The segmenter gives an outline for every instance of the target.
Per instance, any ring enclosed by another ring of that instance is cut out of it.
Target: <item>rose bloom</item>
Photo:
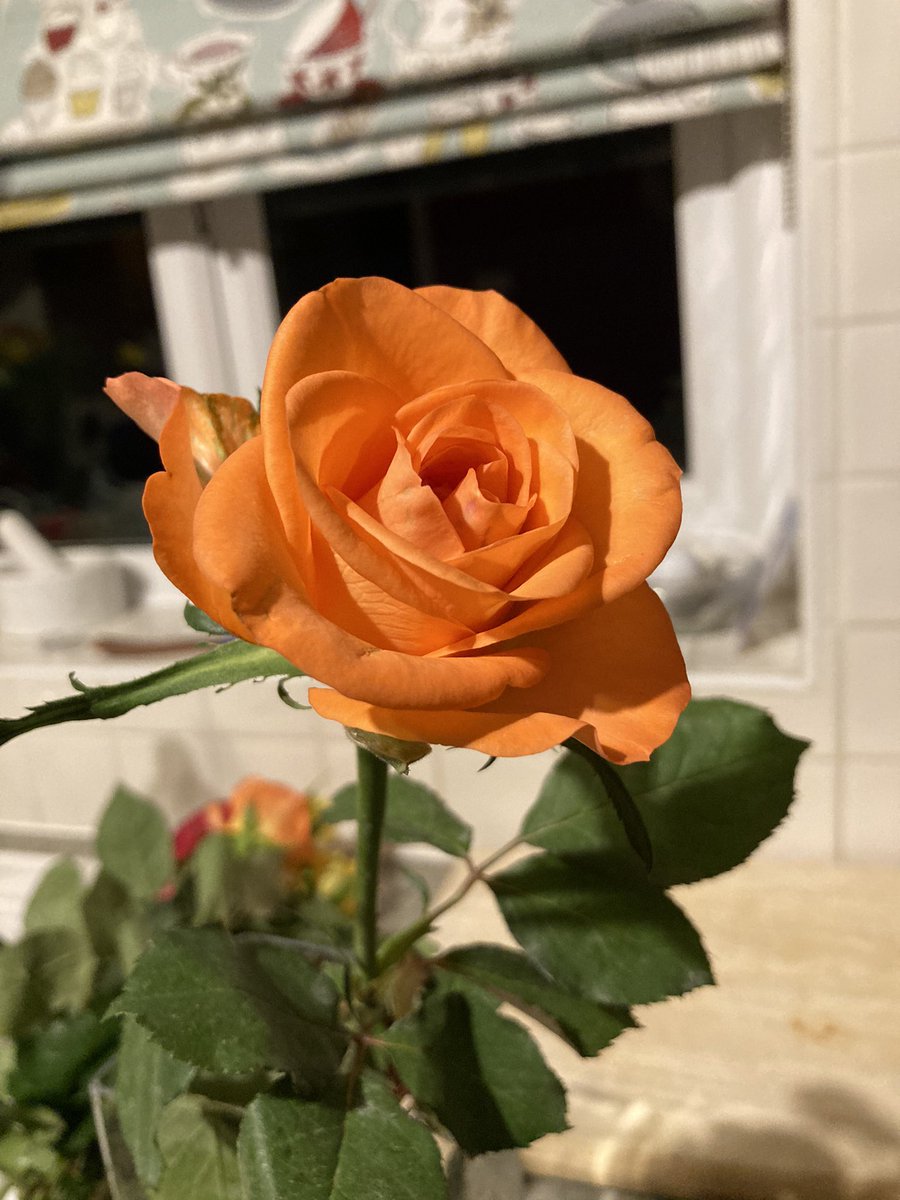
[[[199,843],[210,833],[222,832],[236,837],[250,831],[257,842],[285,849],[285,866],[294,868],[312,864],[317,855],[313,838],[311,803],[306,795],[285,785],[252,775],[238,783],[227,800],[212,802],[191,815],[181,824],[174,834],[173,845],[176,861],[182,862],[191,856]]]
[[[689,696],[683,663],[667,614],[645,580],[665,554],[680,524],[679,470],[646,421],[623,398],[574,374],[530,318],[496,293],[429,287],[412,291],[382,278],[337,281],[302,298],[283,321],[272,344],[263,381],[259,427],[247,400],[207,395],[133,373],[108,381],[108,394],[159,441],[165,471],[150,477],[143,500],[159,565],[181,592],[239,638],[275,649],[325,686],[310,688],[310,702],[320,715],[371,733],[510,756],[539,752],[574,736],[614,762],[642,760],[668,737]]]

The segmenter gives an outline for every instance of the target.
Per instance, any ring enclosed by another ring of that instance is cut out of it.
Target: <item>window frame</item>
[[[734,543],[762,554],[777,536],[797,486],[794,427],[793,232],[786,218],[787,165],[783,153],[780,105],[678,121],[673,126],[674,203],[686,425],[689,461],[683,481],[685,516],[683,537],[714,545]],[[168,374],[201,390],[257,396],[268,349],[280,319],[264,206],[258,193],[147,210],[144,220],[152,282]]]
[[[204,392],[257,397],[269,347],[280,320],[275,280],[262,201],[258,195],[248,194],[205,202],[160,207],[144,212],[144,227],[152,286],[167,374]]]

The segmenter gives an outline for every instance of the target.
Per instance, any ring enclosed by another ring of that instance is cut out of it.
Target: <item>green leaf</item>
[[[433,1111],[468,1155],[524,1146],[548,1133],[562,1131],[567,1127],[565,1093],[560,1081],[546,1065],[534,1041],[522,1026],[497,1014],[495,1001],[475,988],[458,989],[442,983],[426,996],[419,1010],[391,1026],[383,1037],[390,1059],[417,1101]]]
[[[234,1123],[204,1111],[204,1102],[200,1096],[182,1095],[168,1104],[159,1121],[157,1136],[164,1169],[154,1200],[242,1200],[236,1149],[236,1128]]]
[[[100,822],[96,840],[97,852],[104,869],[137,899],[152,899],[172,877],[175,869],[171,835],[162,814],[154,804],[120,785],[116,790]]]
[[[490,878],[490,883],[511,932],[532,960],[564,987],[597,1002],[618,1005],[649,1003],[712,982],[710,966],[696,930],[675,903],[647,878],[640,864],[607,854],[558,855],[542,854],[527,859]]]
[[[77,864],[70,858],[62,858],[52,865],[42,878],[30,899],[24,918],[24,928],[26,932],[60,928],[68,928],[80,934],[86,933],[81,905],[82,899],[82,882]]]
[[[607,831],[617,821],[607,794],[591,766],[583,757],[567,752],[554,765],[545,778],[535,802],[526,814],[521,830],[524,839],[532,845],[560,853],[577,852],[604,846],[608,837]]]
[[[13,1127],[0,1136],[0,1187],[5,1187],[8,1181],[34,1188],[36,1176],[52,1185],[61,1170],[62,1160],[54,1148],[44,1139],[21,1127]],[[0,1195],[8,1196],[5,1189]]]
[[[57,928],[50,930],[38,930],[27,935],[22,943],[28,971],[27,995],[23,1005],[23,1014],[40,1022],[45,1014],[79,1010],[85,1007],[90,997],[97,962],[87,938],[74,930]]]
[[[190,628],[198,632],[210,635],[228,635],[228,631],[210,617],[201,609],[188,601],[184,607],[183,613],[185,621]]]
[[[84,899],[83,908],[87,928],[95,953],[103,963],[112,966],[111,974],[124,981],[148,942],[154,927],[154,910],[136,899],[123,885],[105,870],[101,869]]]
[[[189,861],[188,868],[194,883],[194,910],[193,923],[198,926],[209,924],[229,925],[231,909],[228,887],[228,872],[235,852],[232,839],[221,833],[212,833],[200,840]]]
[[[321,1104],[261,1095],[250,1104],[242,1120],[238,1143],[239,1162],[244,1196],[262,1200],[329,1200],[343,1136],[344,1114],[340,1110]]]
[[[285,903],[281,867],[284,851],[277,847],[241,848],[235,838],[222,833],[214,833],[204,837],[190,858],[189,869],[194,880],[195,894],[194,924],[199,926],[213,923],[230,927],[241,924],[270,923],[273,915]]]
[[[162,1168],[162,1160],[156,1141],[156,1131],[162,1113],[167,1104],[186,1089],[194,1073],[192,1067],[173,1058],[133,1019],[125,1019],[116,1066],[116,1111],[124,1139],[132,1155],[137,1175],[149,1188],[157,1185]]]
[[[435,966],[481,987],[496,999],[510,1003],[533,1017],[565,1039],[581,1056],[593,1056],[612,1042],[625,1028],[634,1027],[635,1023],[627,1008],[615,1008],[587,1000],[564,989],[522,954],[502,946],[490,944],[474,944],[446,953],[435,961]]]
[[[225,686],[253,679],[302,676],[304,672],[274,651],[238,640],[234,640],[131,681],[96,687],[78,686],[78,693],[34,707],[23,717],[0,719],[0,745],[33,729],[74,721],[115,718],[138,707],[204,688]]]
[[[363,1078],[363,1105],[346,1114],[321,1104],[261,1095],[250,1105],[242,1121],[238,1147],[244,1196],[259,1200],[377,1200],[446,1200],[446,1188],[438,1150],[431,1134],[400,1107],[384,1081],[373,1075]]]
[[[40,1102],[52,1104],[67,1100],[72,1092],[81,1089],[115,1042],[117,1032],[114,1024],[101,1022],[96,1015],[89,1011],[58,1018],[19,1043],[16,1065],[9,1078],[10,1094],[21,1104]]]
[[[608,761],[574,738],[569,738],[564,744],[575,754],[583,759],[591,768],[616,814],[629,845],[649,871],[653,865],[653,848],[640,811],[624,782]]]
[[[2,1103],[9,1099],[8,1082],[9,1075],[15,1067],[16,1057],[16,1043],[12,1037],[0,1035],[0,1127],[2,1127]]]
[[[422,842],[432,845],[451,855],[463,857],[468,853],[472,835],[472,829],[454,814],[432,789],[401,776],[393,775],[388,778],[384,836],[387,840],[402,843]],[[353,783],[340,790],[320,818],[332,822],[356,818],[357,804],[357,784]]]
[[[83,889],[79,869],[73,860],[65,858],[53,864],[39,883],[29,902],[24,919],[26,935],[21,946],[28,975],[27,994],[21,1006],[21,1015],[27,1024],[38,1024],[50,1014],[82,1008],[90,996],[97,965],[83,910]]]
[[[428,881],[418,872],[398,862],[392,865],[400,877],[406,881],[417,896],[419,907],[418,916],[422,916],[428,909],[431,894]]]
[[[652,842],[654,858],[651,879],[663,886],[692,882],[724,872],[741,863],[783,821],[793,797],[793,781],[799,758],[809,743],[782,733],[766,712],[753,706],[723,699],[692,700],[670,739],[645,762],[610,768],[621,778],[637,805]],[[598,794],[584,765],[566,756],[553,770],[524,826],[528,842],[556,851],[607,849],[628,854],[626,838],[611,806]]]
[[[23,944],[0,946],[0,1036],[7,1036],[15,1033],[28,982],[28,970],[27,953]]]
[[[398,1200],[446,1200],[446,1187],[438,1149],[430,1132],[399,1105],[386,1081],[373,1073],[363,1078],[363,1105],[348,1114],[332,1192],[330,1200]]]
[[[139,961],[124,990],[109,1011],[135,1016],[175,1058],[209,1071],[239,1075],[266,1068],[291,1071],[311,1083],[331,1078],[340,1060],[344,1042],[337,1029],[338,993],[329,979],[290,949],[243,943],[218,930],[171,930],[152,945]]]

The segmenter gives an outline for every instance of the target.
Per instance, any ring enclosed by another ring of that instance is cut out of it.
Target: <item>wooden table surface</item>
[[[569,1087],[571,1131],[546,1138],[524,1153],[527,1168],[536,1173],[686,1197],[730,1197],[746,1200],[900,1200],[900,868],[750,863],[725,876],[673,892],[702,932],[720,986],[635,1011],[644,1028],[627,1032],[597,1059],[583,1060],[552,1036],[534,1025],[544,1053]],[[442,920],[437,936],[444,944],[510,939],[487,888],[477,888]]]

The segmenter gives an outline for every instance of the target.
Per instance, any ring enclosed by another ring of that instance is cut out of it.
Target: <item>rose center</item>
[[[419,476],[423,484],[429,487],[442,503],[456,490],[473,469],[481,492],[485,498],[495,502],[501,502],[507,498],[509,475],[508,463],[504,454],[495,447],[482,441],[463,439],[456,441],[442,441],[434,446],[425,456],[419,466]]]

